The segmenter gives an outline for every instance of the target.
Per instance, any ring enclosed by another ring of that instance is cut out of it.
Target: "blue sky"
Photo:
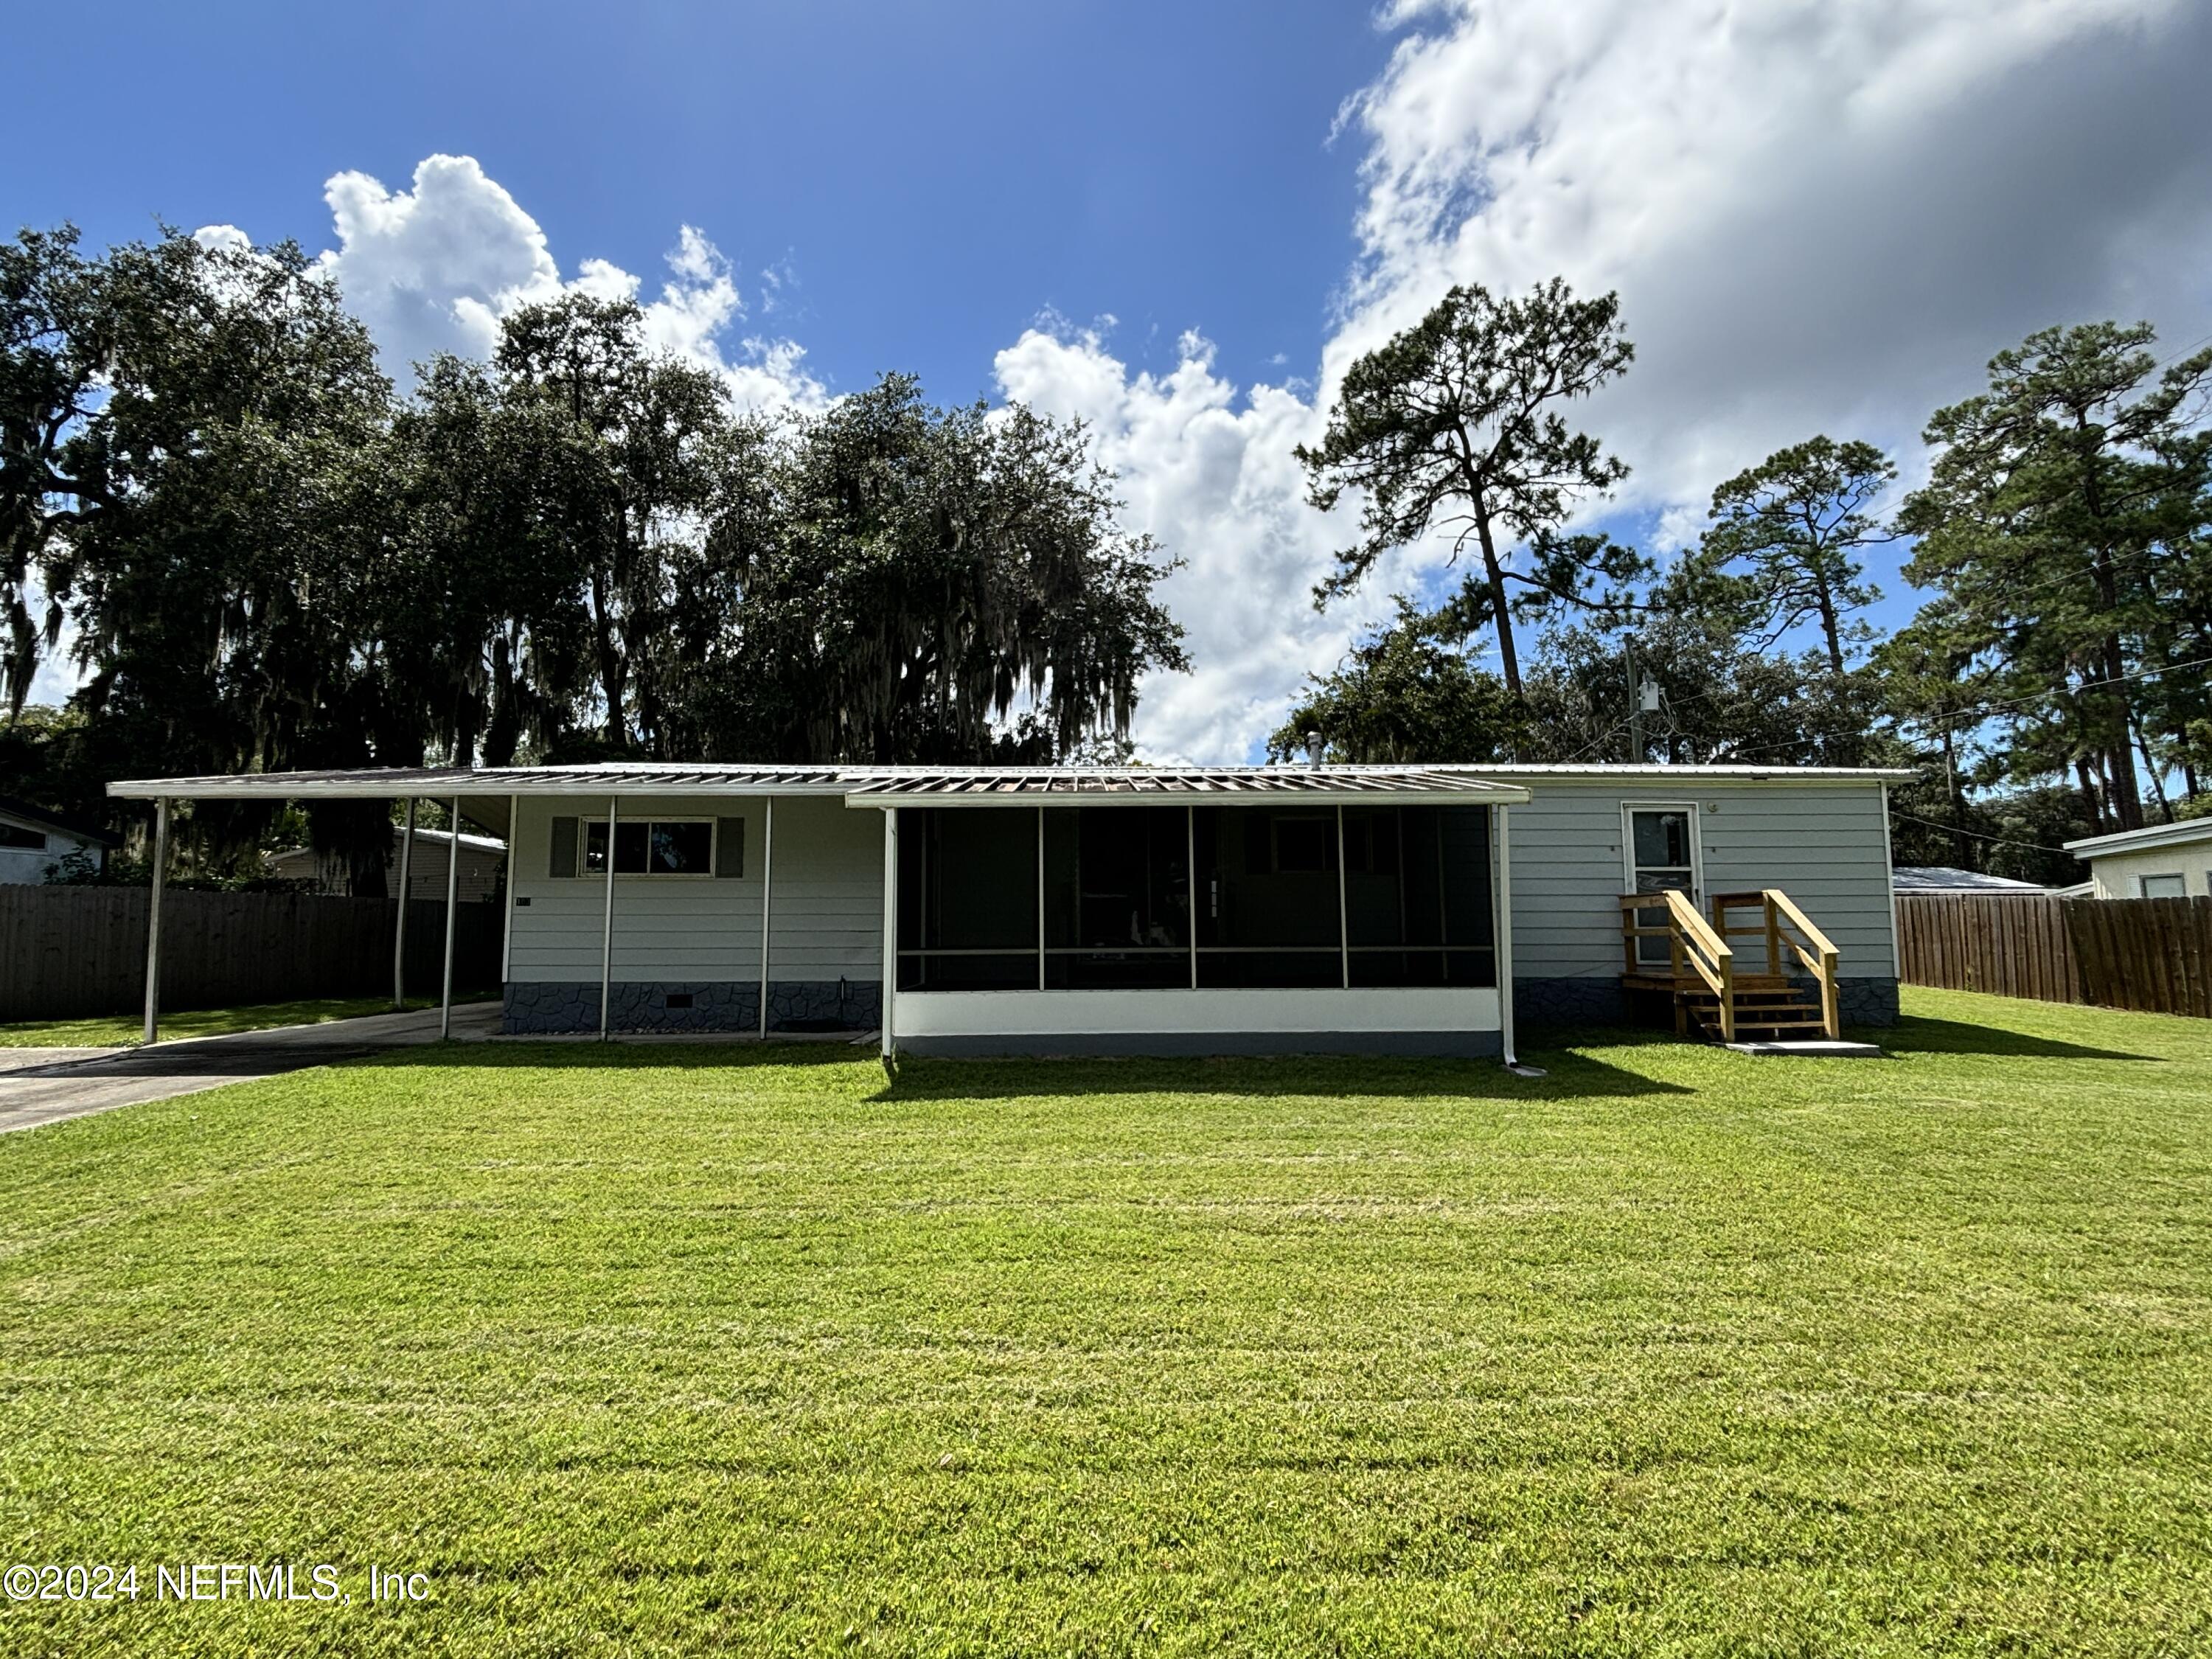
[[[395,369],[432,349],[487,350],[501,310],[571,285],[639,296],[658,342],[723,373],[738,398],[811,407],[893,368],[915,370],[939,401],[1012,398],[1090,423],[1097,455],[1120,473],[1127,521],[1182,562],[1162,594],[1188,630],[1195,670],[1145,686],[1139,744],[1160,759],[1251,757],[1310,673],[1328,670],[1401,589],[1446,580],[1437,548],[1407,549],[1352,600],[1317,615],[1307,595],[1352,526],[1310,510],[1291,447],[1316,435],[1342,370],[1463,281],[1511,290],[1559,274],[1583,293],[1617,289],[1638,356],[1632,374],[1579,412],[1635,470],[1595,520],[1657,550],[1694,537],[1714,483],[1815,431],[1886,445],[1913,482],[1927,414],[1978,389],[1987,358],[2039,327],[2101,317],[2152,319],[2171,348],[2212,335],[2212,127],[2202,117],[2212,7],[2181,0],[1194,0],[733,3],[712,5],[116,5],[43,17],[35,74],[10,87],[18,143],[0,161],[6,210],[20,224],[75,220],[94,244],[150,234],[157,217],[210,236],[295,237],[326,264]],[[1900,621],[1912,604],[1886,552],[1872,562]]]
[[[96,242],[144,234],[153,222],[236,224],[257,240],[330,240],[325,179],[356,169],[398,185],[432,152],[471,155],[529,209],[567,264],[586,256],[651,272],[681,222],[697,226],[746,274],[773,266],[787,282],[777,320],[805,337],[810,364],[834,391],[909,368],[944,401],[990,392],[990,356],[1048,307],[1078,322],[1110,313],[1133,362],[1170,363],[1183,329],[1206,326],[1235,379],[1281,378],[1277,356],[1310,370],[1328,328],[1330,301],[1352,257],[1358,146],[1328,143],[1340,104],[1383,66],[1390,40],[1360,5],[1297,0],[918,5],[811,0],[807,3],[605,6],[116,5],[48,44],[55,70],[16,90],[18,130],[71,134],[67,144],[12,149],[1,162],[10,212],[21,222],[75,219]]]

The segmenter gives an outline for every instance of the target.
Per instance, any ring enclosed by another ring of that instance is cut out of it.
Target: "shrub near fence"
[[[1897,896],[1900,976],[1908,983],[2212,1018],[2212,898],[2103,900],[2039,895],[1911,895]]]
[[[356,997],[389,994],[397,909],[394,901],[290,894],[169,890],[163,896],[161,1003],[182,1010],[319,997]],[[143,1006],[149,890],[142,888],[0,885],[0,1021],[82,1017],[135,1012]],[[495,988],[502,979],[503,909],[477,902],[459,907],[455,959],[455,988]],[[444,907],[439,900],[415,900],[410,909],[407,974],[410,995],[436,995],[442,975]]]

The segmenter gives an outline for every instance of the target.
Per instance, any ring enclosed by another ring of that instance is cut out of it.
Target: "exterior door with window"
[[[1684,893],[1694,906],[1698,901],[1696,809],[1692,805],[1631,806],[1626,809],[1629,890],[1639,894],[1655,894],[1672,890]],[[1663,969],[1670,964],[1670,951],[1664,935],[1645,935],[1638,939],[1638,960],[1641,964]],[[1664,921],[1663,909],[1638,912],[1642,926],[1654,926]]]

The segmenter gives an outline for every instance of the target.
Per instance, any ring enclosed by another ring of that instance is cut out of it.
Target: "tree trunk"
[[[625,665],[615,638],[605,580],[601,572],[593,571],[591,580],[597,665],[602,694],[605,702],[605,732],[607,741],[618,749],[625,745],[626,738],[623,713],[624,696]]]
[[[2076,756],[2075,762],[2078,783],[2089,812],[2094,833],[2104,834],[2108,829],[2107,817],[2099,790],[2096,787],[2088,756]]]
[[[2104,759],[2115,817],[2123,830],[2144,827],[2142,801],[2130,738],[2133,719],[2132,705],[2124,678],[2126,672],[2121,644],[2117,635],[2108,635],[2103,644],[2103,676],[2110,684],[2100,689],[2115,700],[2115,718],[2110,724]]]
[[[1840,676],[1844,672],[1844,660],[1840,644],[1839,624],[1832,593],[1825,577],[1816,576],[1816,590],[1820,616],[1832,673]]]
[[[2130,709],[2130,723],[2136,748],[2140,753],[2164,823],[2170,824],[2175,821],[2172,808],[2165,791],[2160,768],[2149,748],[2139,718]]]
[[[1966,805],[1956,768],[1954,736],[1951,726],[1947,722],[1943,727],[1942,739],[1949,805],[1953,822],[1952,835],[1954,861],[1958,868],[1976,870],[1975,854],[1978,844],[1971,840],[1965,830]]]
[[[511,765],[520,738],[520,714],[508,640],[502,635],[493,641],[491,709],[483,743],[485,765],[496,768]]]
[[[1493,625],[1499,645],[1502,674],[1508,690],[1517,698],[1523,696],[1517,653],[1507,600],[1503,568],[1496,552],[1489,516],[1480,500],[1475,504],[1476,523],[1493,614]]]

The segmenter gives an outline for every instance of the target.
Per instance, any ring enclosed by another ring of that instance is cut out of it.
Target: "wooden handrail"
[[[1713,895],[1711,904],[1716,931],[1723,938],[1756,933],[1765,936],[1770,972],[1779,973],[1784,947],[1815,978],[1820,988],[1824,1034],[1832,1042],[1841,1036],[1837,947],[1786,893],[1777,888]],[[1756,906],[1763,911],[1761,924],[1754,928],[1735,928],[1726,921],[1729,911]],[[1783,931],[1785,922],[1802,937],[1803,943]]]
[[[1620,896],[1625,950],[1631,972],[1641,969],[1634,956],[1634,941],[1640,937],[1668,934],[1674,976],[1680,978],[1685,964],[1715,994],[1723,1042],[1735,1041],[1734,952],[1720,933],[1714,928],[1680,890],[1669,889],[1659,892]],[[1633,920],[1636,912],[1664,908],[1668,923],[1664,929],[1643,926]]]

